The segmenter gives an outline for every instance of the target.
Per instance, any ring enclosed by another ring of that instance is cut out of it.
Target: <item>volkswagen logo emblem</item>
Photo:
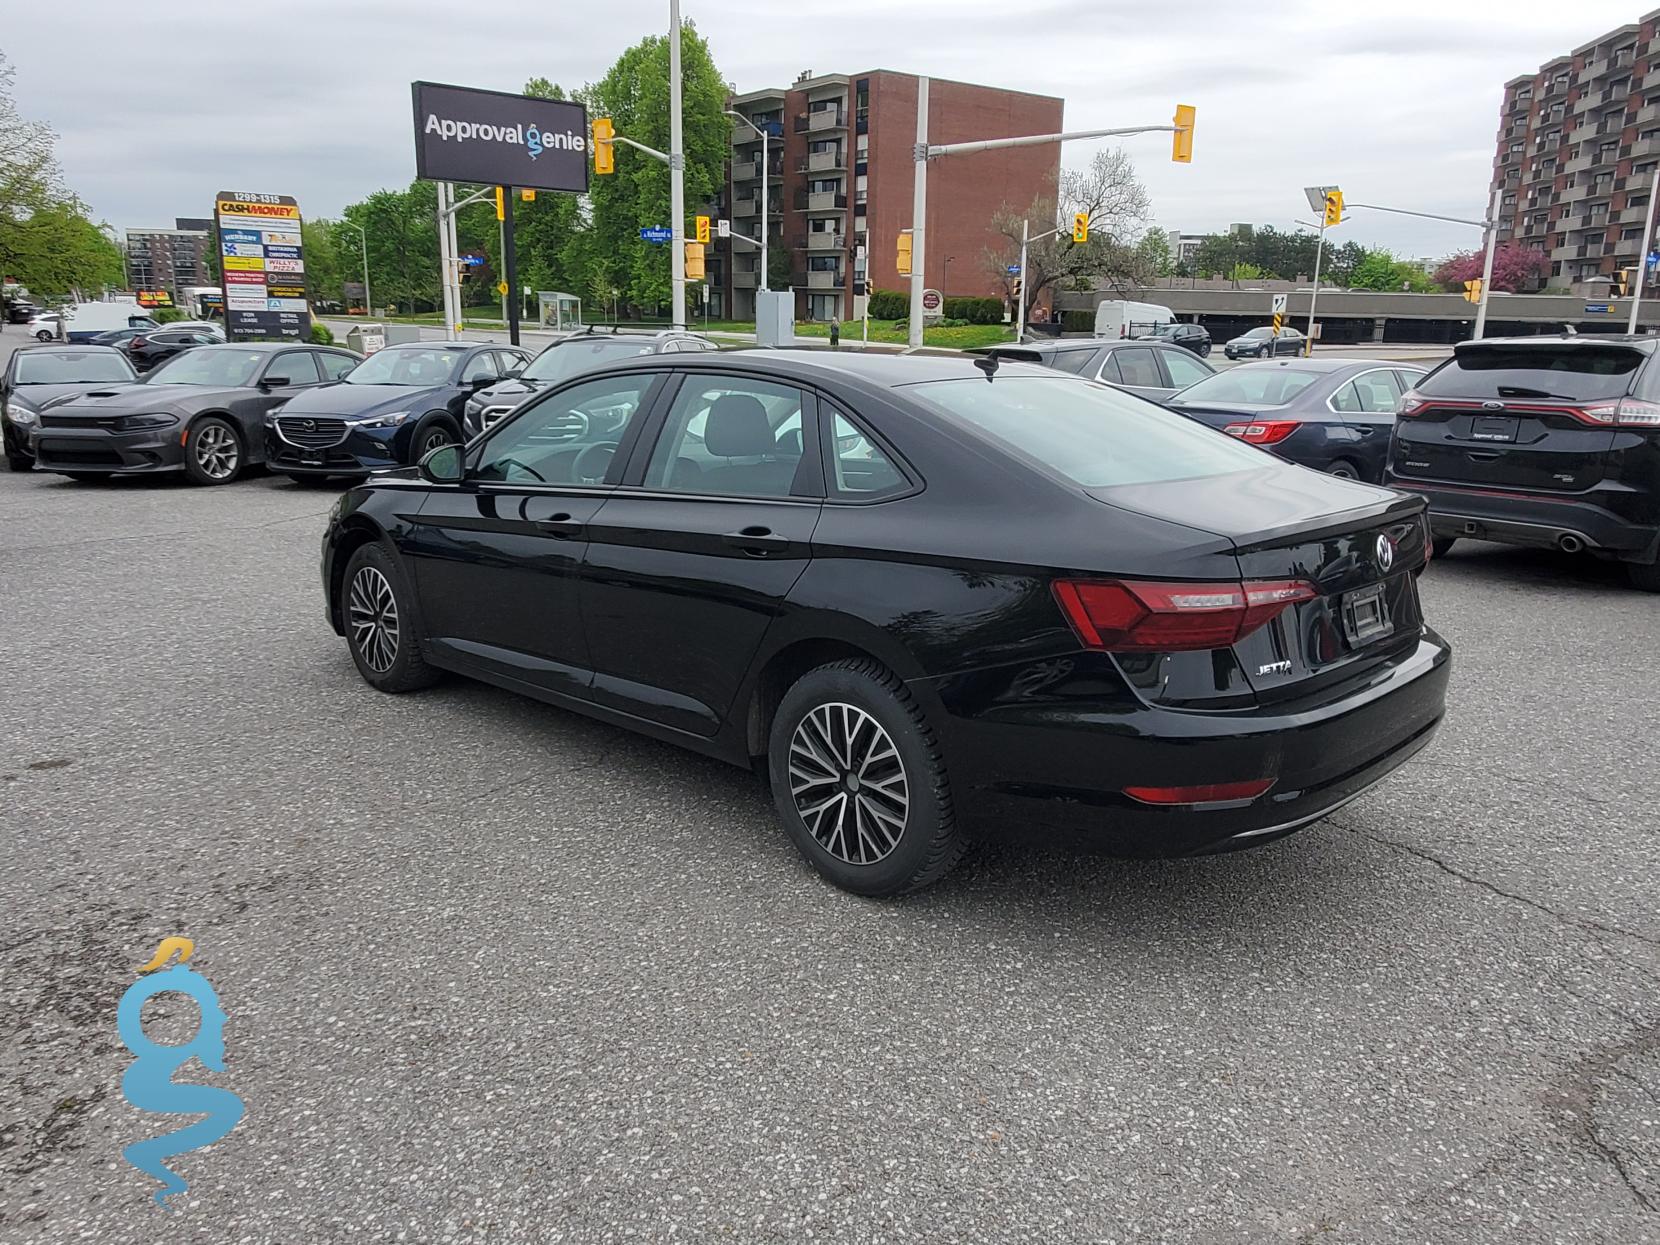
[[[1488,410],[1500,410],[1504,409],[1504,402],[1495,400],[1487,400],[1482,403],[1482,408]]]
[[[1377,538],[1375,549],[1375,556],[1379,569],[1385,573],[1389,572],[1392,567],[1395,555],[1395,544],[1387,534],[1380,534]]]

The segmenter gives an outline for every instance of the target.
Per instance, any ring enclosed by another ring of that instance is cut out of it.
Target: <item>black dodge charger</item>
[[[455,671],[767,773],[782,825],[811,863],[836,884],[868,896],[901,893],[940,878],[978,835],[1056,832],[1081,844],[1126,854],[1194,854],[1266,842],[1322,817],[1356,797],[1428,743],[1443,715],[1451,652],[1421,616],[1416,580],[1429,541],[1422,500],[1290,465],[1133,396],[1025,363],[774,351],[632,359],[541,392],[466,446],[445,446],[340,498],[322,542],[327,616],[371,686],[406,693]]]

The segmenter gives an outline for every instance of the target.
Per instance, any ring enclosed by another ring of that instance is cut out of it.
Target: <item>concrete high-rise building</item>
[[[761,176],[768,177],[769,247],[789,260],[773,260],[773,289],[796,288],[798,319],[849,319],[854,282],[865,281],[871,290],[909,288],[896,269],[899,231],[911,226],[918,80],[914,75],[874,70],[856,74],[802,74],[789,89],[761,89],[734,96],[730,106],[769,132],[770,169],[761,169],[761,138],[748,126],[734,120],[726,207],[736,232],[759,239]],[[985,268],[984,251],[1003,243],[991,220],[1004,206],[1018,210],[1055,184],[1059,171],[1059,143],[942,158],[929,167],[926,283],[949,296],[989,296],[1003,293],[1002,282]],[[934,144],[1062,131],[1062,99],[931,78],[928,139]],[[743,320],[752,317],[760,279],[759,249],[739,243],[725,243],[716,286],[725,294],[721,312]]]
[[[1576,286],[1581,293],[1606,296],[1617,270],[1637,268],[1644,224],[1651,209],[1650,189],[1660,150],[1660,13],[1659,9],[1601,36],[1505,84],[1491,189],[1500,195],[1498,240],[1516,240],[1544,250],[1549,259],[1552,284]]]
[[[130,229],[125,231],[127,285],[131,290],[167,290],[178,301],[184,288],[206,284],[205,258],[211,222],[205,219],[176,217],[174,228]]]

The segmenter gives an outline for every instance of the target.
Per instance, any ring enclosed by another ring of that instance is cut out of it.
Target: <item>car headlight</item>
[[[126,431],[166,427],[177,424],[178,420],[176,416],[158,413],[121,416],[115,424],[117,431]]]
[[[35,423],[38,414],[31,408],[23,405],[19,402],[13,401],[5,404],[3,408],[4,415],[14,423],[20,425],[29,425]]]
[[[348,421],[349,425],[356,428],[369,429],[394,427],[400,425],[411,415],[411,411],[399,411],[358,420]]]

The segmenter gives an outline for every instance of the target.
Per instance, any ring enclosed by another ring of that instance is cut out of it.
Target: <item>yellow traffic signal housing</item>
[[[505,221],[505,215],[504,190],[499,186],[495,188],[495,210],[498,221]]]
[[[1483,285],[1483,281],[1480,278],[1464,281],[1464,300],[1474,303],[1480,303]]]
[[[1630,290],[1630,279],[1631,269],[1625,268],[1617,271],[1614,277],[1614,285],[1617,297],[1627,297]]]
[[[614,173],[614,146],[612,140],[615,133],[613,121],[608,116],[593,119],[591,127],[592,131],[594,162],[594,172],[601,175]]]
[[[695,239],[698,244],[709,244],[711,233],[711,218],[706,215],[700,215],[695,218]]]
[[[1017,301],[1020,299],[1022,291],[1022,278],[1016,276],[1012,283],[1011,299]]]
[[[898,240],[896,267],[899,275],[910,275],[912,271],[911,265],[912,259],[912,235],[906,232],[899,235]]]
[[[688,280],[702,280],[705,275],[705,254],[704,245],[699,242],[686,242],[685,247],[685,275]]]
[[[1074,215],[1072,231],[1072,238],[1075,244],[1087,243],[1088,238],[1089,216],[1088,212],[1079,212]]]
[[[522,202],[534,202],[536,198],[536,190],[528,188],[523,188],[519,191]]]
[[[1192,160],[1193,141],[1196,112],[1195,106],[1185,105],[1178,105],[1172,122],[1176,128],[1173,134],[1172,151],[1172,161],[1188,163]]]
[[[1341,223],[1343,207],[1343,196],[1340,189],[1332,189],[1326,193],[1323,222],[1328,227]]]

